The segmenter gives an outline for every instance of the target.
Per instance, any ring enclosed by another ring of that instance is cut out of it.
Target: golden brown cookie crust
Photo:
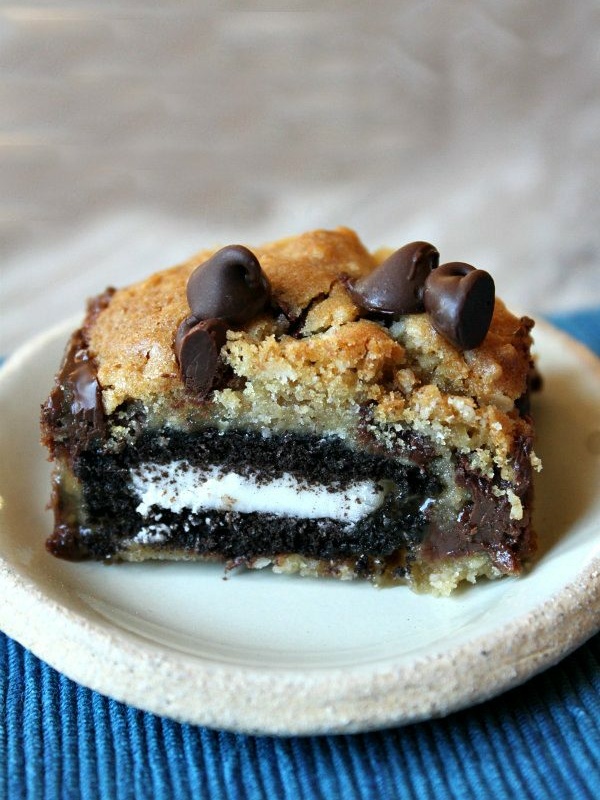
[[[143,281],[116,292],[110,305],[88,331],[91,354],[96,357],[106,413],[110,413],[126,399],[146,400],[160,394],[180,393],[178,370],[173,349],[174,334],[180,322],[190,313],[186,298],[186,284],[191,272],[210,257],[218,248],[201,251],[180,265],[160,271]],[[269,278],[276,301],[292,318],[299,317],[315,298],[326,297],[342,272],[357,277],[371,270],[375,263],[356,235],[348,229],[340,228],[335,231],[316,231],[252,248]],[[343,307],[350,305],[344,292],[337,303],[333,303],[332,315],[343,315]],[[331,317],[324,324],[333,321]]]
[[[318,230],[252,248],[271,283],[274,305],[285,312],[286,319],[268,311],[239,330],[230,330],[221,356],[241,380],[233,387],[214,391],[200,412],[227,424],[236,419],[241,423],[278,429],[292,427],[348,433],[356,424],[358,407],[369,406],[374,426],[385,440],[385,429],[412,427],[441,445],[472,454],[474,465],[488,473],[495,465],[511,476],[510,454],[516,434],[529,425],[515,410],[515,401],[525,393],[530,369],[531,319],[514,317],[497,299],[491,327],[481,346],[461,352],[434,330],[426,314],[405,315],[388,326],[364,317],[344,288],[343,276],[358,277],[373,271],[385,251],[370,254],[352,230],[342,227],[332,231]],[[183,388],[173,348],[175,330],[189,312],[185,287],[190,273],[216,251],[207,249],[180,265],[156,273],[146,280],[115,292],[110,303],[86,329],[91,354],[96,360],[106,414],[110,414],[127,400],[142,401],[150,411],[168,407],[199,407]],[[289,320],[295,321],[294,335],[289,335]]]

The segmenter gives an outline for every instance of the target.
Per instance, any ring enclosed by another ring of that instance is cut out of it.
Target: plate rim
[[[367,732],[445,716],[497,696],[559,662],[596,633],[600,619],[600,558],[595,558],[562,589],[559,597],[551,597],[533,610],[496,630],[491,637],[481,634],[453,649],[449,655],[418,655],[407,664],[396,664],[392,658],[381,664],[323,668],[307,671],[291,668],[261,668],[208,663],[187,654],[148,642],[119,627],[113,631],[54,601],[50,601],[39,588],[16,573],[0,555],[0,585],[13,591],[13,617],[0,617],[0,627],[8,635],[58,671],[83,686],[131,706],[180,722],[253,735],[316,735]],[[209,700],[200,711],[186,709],[185,702],[176,704],[158,691],[174,674],[177,680],[188,680],[194,691],[202,691]],[[460,664],[469,656],[469,682],[448,680],[423,696],[423,678],[435,673],[450,654],[452,658],[445,668]],[[49,637],[62,630],[69,621],[79,634],[60,651],[44,652]],[[134,687],[127,680],[145,662],[155,670],[155,682]],[[42,637],[26,625],[30,607],[41,607],[47,618]],[[271,694],[268,708],[263,709],[255,703],[239,704],[240,692],[255,691],[258,699],[267,688]],[[310,692],[320,705],[307,716],[305,706],[289,693],[299,689]],[[561,628],[561,639],[556,641],[554,623],[567,617],[578,624]],[[332,697],[332,688],[343,675],[343,692]],[[104,665],[109,664],[118,671],[109,675]],[[419,693],[416,702],[410,691],[418,687]],[[273,680],[275,675],[286,676],[280,683]],[[72,646],[78,659],[70,657]]]
[[[325,667],[308,670],[290,667],[254,667],[210,662],[142,638],[138,635],[76,611],[47,596],[34,580],[25,576],[0,552],[0,588],[8,602],[0,604],[0,628],[51,666],[81,684],[126,704],[183,722],[251,734],[300,735],[364,732],[442,716],[500,694],[558,662],[593,635],[600,625],[600,557],[594,557],[558,593],[495,630],[490,638],[480,633],[444,655],[416,655],[406,664],[395,659],[348,667]],[[49,328],[23,344],[0,368],[0,382],[29,357],[58,336],[67,335],[81,317],[77,316]],[[469,680],[457,694],[457,676],[423,694],[423,675],[433,677],[443,659],[448,667],[460,664],[469,652]],[[544,320],[535,324],[577,351],[600,379],[600,359],[587,347]],[[194,691],[204,692],[204,705],[191,711],[184,694],[159,694],[170,674],[189,682]],[[139,674],[140,664],[152,665],[155,679],[136,685],[130,678]],[[63,648],[48,648],[48,642],[67,626],[69,637]],[[47,621],[42,630],[27,624],[30,611],[43,612]],[[566,616],[577,624],[562,626],[558,642],[554,623]],[[309,713],[298,701],[308,691],[313,694]],[[268,708],[264,708],[259,701],[266,688],[270,692]],[[331,692],[343,672],[343,692]],[[117,671],[119,682],[104,668],[108,662]],[[419,699],[406,689],[419,686]],[[243,690],[246,703],[237,702]]]

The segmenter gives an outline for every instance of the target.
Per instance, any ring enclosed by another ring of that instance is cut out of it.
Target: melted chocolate
[[[98,381],[95,363],[90,359],[83,331],[79,330],[72,335],[53,389],[47,401],[42,407],[42,426],[45,433],[44,441],[50,447],[52,454],[64,447],[79,451],[88,449],[92,443],[103,439],[106,428],[106,420],[102,402],[101,388]]]
[[[455,478],[457,485],[467,490],[471,497],[452,524],[442,524],[432,519],[423,544],[423,555],[432,560],[480,552],[488,552],[495,566],[503,572],[513,572],[519,569],[523,560],[533,554],[535,547],[535,536],[531,529],[530,512],[533,488],[532,483],[532,471],[529,458],[532,445],[530,437],[522,437],[517,440],[513,454],[515,477],[514,483],[509,485],[497,477],[490,479],[471,469],[465,456],[458,457]],[[524,511],[521,519],[511,519],[511,505],[505,496],[495,496],[494,487],[509,488],[521,499]]]

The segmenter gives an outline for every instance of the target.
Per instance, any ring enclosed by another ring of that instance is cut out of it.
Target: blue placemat
[[[600,634],[595,637],[558,665],[496,699],[442,719],[370,734],[281,739],[238,735],[177,723],[129,707],[79,686],[55,671],[8,637],[0,634],[0,800],[27,798],[137,798],[251,798],[345,798],[499,798],[600,798]],[[551,322],[577,337],[600,355],[600,308],[589,311],[551,316]]]

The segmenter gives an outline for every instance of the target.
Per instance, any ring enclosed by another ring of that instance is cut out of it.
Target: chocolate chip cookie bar
[[[463,581],[519,574],[536,549],[532,523],[532,473],[541,466],[533,450],[533,429],[528,400],[536,375],[530,351],[532,319],[514,317],[497,297],[490,274],[463,263],[440,264],[436,247],[416,241],[394,251],[369,252],[352,230],[312,231],[257,247],[233,245],[201,254],[125,289],[110,289],[90,303],[84,323],[72,336],[42,416],[43,440],[54,462],[52,500],[55,524],[46,546],[52,555],[70,560],[139,561],[150,559],[218,560],[227,568],[271,569],[278,573],[368,579],[378,585],[408,583],[414,590],[447,595]]]

